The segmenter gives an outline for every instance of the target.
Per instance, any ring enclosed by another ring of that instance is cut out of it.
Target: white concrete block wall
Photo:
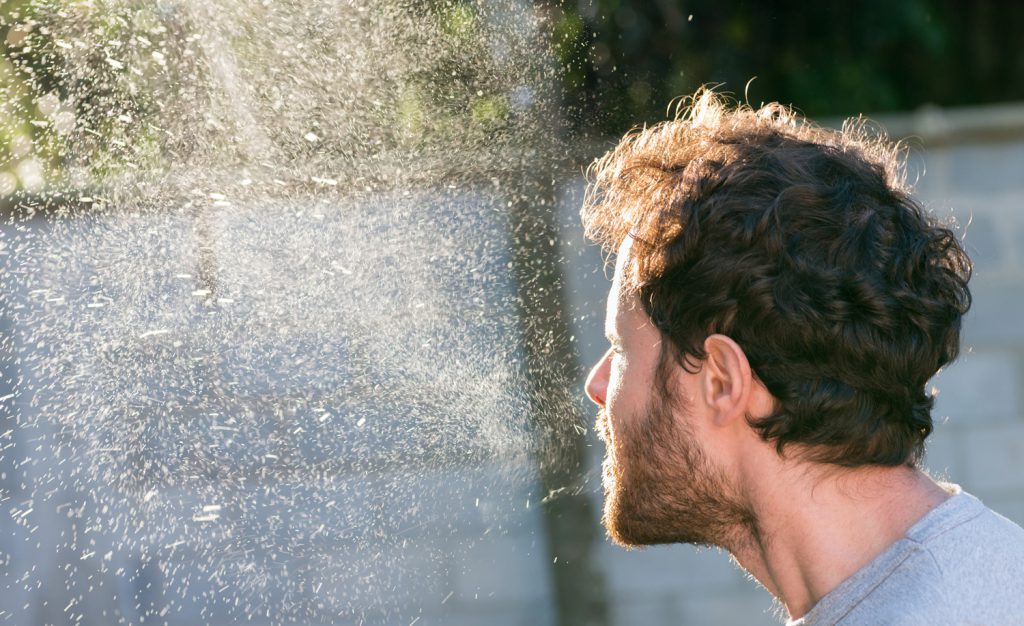
[[[966,452],[965,469],[962,480],[966,488],[975,488],[989,493],[1006,494],[1024,492],[1024,472],[1020,471],[1024,460],[1024,423],[995,425],[981,424],[965,429],[961,440]]]
[[[514,605],[544,603],[549,597],[550,579],[543,538],[537,531],[510,536],[487,536],[474,540],[461,561],[454,566],[452,589],[454,602],[472,607],[481,603]]]
[[[1024,524],[1024,394],[1020,391],[1024,381],[1024,187],[1024,140],[1003,142],[958,143],[930,149],[921,156],[928,170],[919,188],[924,203],[939,215],[953,215],[966,230],[965,244],[976,265],[970,288],[975,299],[964,328],[961,358],[932,380],[939,393],[935,409],[936,429],[929,447],[927,465],[981,498],[988,505],[1017,523]]]
[[[768,613],[773,603],[769,594],[748,579],[745,573],[723,551],[691,546],[658,546],[628,551],[607,543],[602,552],[601,563],[605,570],[609,588],[615,599],[610,608],[614,624],[721,624],[770,625],[778,622]]]
[[[742,571],[730,563],[726,555],[720,551],[707,548],[696,548],[680,550],[675,546],[655,546],[639,550],[628,550],[606,543],[601,553],[601,561],[606,570],[606,578],[610,586],[632,596],[655,596],[675,593],[679,588],[687,589],[694,593],[719,591],[723,589],[740,588],[743,578]],[[655,581],[650,581],[647,573],[653,570],[661,572],[661,576]]]
[[[960,428],[954,424],[936,424],[936,429],[926,441],[925,465],[932,474],[934,478],[946,481],[959,480],[963,477],[965,463],[962,442],[963,435]]]
[[[308,566],[324,579],[323,586],[290,601],[324,603],[322,614],[333,624],[419,624],[495,624],[548,626],[554,622],[555,609],[537,487],[528,462],[509,467],[511,460],[495,459],[492,467],[452,461],[431,469],[411,464],[402,474],[374,471],[367,476],[357,467],[350,476],[335,476],[353,529],[324,550],[325,557],[312,564],[295,555],[293,572]],[[33,462],[18,472],[13,471],[25,456],[46,457],[33,452],[33,429],[14,429],[17,446],[0,455],[0,529],[0,622],[14,626],[115,623],[106,617],[119,608],[133,625],[141,622],[134,593],[152,583],[151,591],[140,594],[160,608],[164,583],[175,604],[165,616],[167,626],[280,623],[231,610],[231,603],[284,607],[276,581],[250,582],[257,591],[224,592],[218,599],[177,597],[184,578],[191,578],[193,593],[209,580],[197,567],[218,556],[207,551],[188,552],[183,547],[167,560],[176,569],[172,579],[163,579],[154,561],[144,576],[138,576],[140,545],[116,546],[115,557],[125,563],[121,573],[119,564],[97,573],[96,562],[70,553],[66,537],[74,533],[73,521],[53,508],[63,500],[36,502],[31,522],[19,527],[11,513],[34,495],[18,479],[46,469],[45,462]],[[500,274],[483,267],[480,272],[496,274],[492,287],[495,299],[506,298],[513,286]],[[192,263],[191,247],[176,251],[184,268]],[[462,200],[471,208],[486,203],[485,199],[466,193]],[[89,595],[67,611],[68,598],[80,590]],[[249,389],[249,393],[287,394],[287,388]],[[0,312],[0,332],[11,333],[7,311]],[[6,412],[0,411],[0,425],[16,426]],[[72,577],[77,589],[64,589],[66,579]],[[14,577],[19,570],[30,571],[23,581]],[[25,401],[24,415],[31,415],[34,409]],[[505,259],[488,259],[504,269]],[[191,226],[183,229],[182,241],[187,241]],[[239,526],[239,534],[260,531]],[[112,537],[101,532],[96,536],[101,542]],[[409,521],[396,531],[396,520]],[[347,520],[324,518],[328,524]],[[260,488],[250,485],[256,499]],[[159,544],[149,552],[161,553]]]
[[[954,420],[963,416],[969,416],[974,422],[1011,422],[1017,419],[1021,412],[1021,392],[1019,388],[1018,371],[1019,356],[1010,350],[990,350],[972,351],[965,350],[960,359],[946,370],[932,378],[931,385],[939,391],[932,414],[937,421],[948,417]],[[987,304],[982,301],[980,307]]]

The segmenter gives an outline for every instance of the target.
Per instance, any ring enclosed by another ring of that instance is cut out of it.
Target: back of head
[[[700,91],[674,120],[630,133],[591,168],[591,183],[582,213],[588,235],[614,252],[628,235],[633,239],[624,285],[637,293],[654,323],[669,340],[666,355],[692,369],[704,359],[703,340],[713,332],[728,335],[742,347],[756,376],[776,399],[775,413],[750,419],[751,425],[783,454],[790,447],[809,460],[846,466],[916,464],[932,426],[932,396],[924,390],[928,379],[958,355],[961,321],[969,307],[970,262],[953,232],[936,221],[909,195],[901,149],[853,124],[839,131],[818,128],[777,103],[757,109],[731,104],[713,91]]]

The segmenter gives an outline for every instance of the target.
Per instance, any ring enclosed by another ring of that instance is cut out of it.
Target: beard
[[[645,415],[624,416],[616,421],[613,433],[606,410],[602,408],[598,415],[597,430],[606,447],[602,478],[605,497],[602,521],[611,539],[617,544],[628,547],[669,543],[686,543],[727,547],[746,532],[757,532],[754,513],[735,496],[723,472],[712,466],[684,421],[673,414],[671,403],[655,393]]]

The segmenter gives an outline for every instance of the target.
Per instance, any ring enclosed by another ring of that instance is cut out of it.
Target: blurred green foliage
[[[0,6],[0,197],[20,192],[37,193],[67,185],[80,188],[137,168],[156,157],[155,129],[146,122],[161,105],[161,93],[152,87],[167,69],[164,41],[167,32],[155,7],[142,2],[106,2],[102,0],[12,0]]]
[[[705,84],[721,84],[723,89],[754,105],[769,101],[788,102],[813,117],[914,109],[927,103],[945,107],[1024,99],[1024,3],[957,0],[864,0],[857,2],[674,0],[536,0],[549,17],[554,42],[564,68],[564,93],[573,126],[580,133],[598,136],[617,135],[635,124],[664,119],[668,102]]]
[[[557,83],[555,65],[547,62],[543,33],[528,34],[516,20],[530,4],[518,5],[511,18],[501,13],[503,3],[486,0],[437,0],[346,3],[344,10],[330,3],[289,0],[262,3],[134,0],[0,0],[0,199],[23,192],[42,195],[63,188],[89,193],[147,174],[155,176],[186,163],[224,164],[342,160],[380,169],[372,159],[384,152],[435,154],[439,163],[454,144],[479,152],[540,141],[554,116],[546,115],[548,86]],[[368,176],[347,166],[360,181]]]
[[[664,119],[670,101],[710,82],[755,105],[769,100],[791,103],[813,117],[914,109],[927,103],[947,107],[1024,99],[1024,3],[953,0],[865,0],[855,3],[812,3],[789,0],[721,2],[717,0],[533,0],[557,57],[564,115],[577,135],[602,138],[617,135],[634,125]],[[80,188],[155,163],[165,151],[178,159],[204,144],[198,133],[170,132],[167,125],[203,124],[211,89],[203,31],[186,14],[147,0],[8,0],[0,4],[0,196],[52,187],[58,179]],[[490,36],[496,17],[487,12],[488,0],[429,0],[417,5],[430,58],[402,77],[384,125],[399,133],[404,149],[418,149],[457,134],[484,146],[538,128],[522,116],[545,97],[541,90],[521,88],[526,71],[502,65],[500,48]],[[269,62],[279,63],[279,55],[265,46],[274,29],[258,31],[231,43],[247,62],[270,53]],[[331,52],[336,40],[318,41],[319,31],[310,29],[310,45]],[[275,99],[273,80],[255,95]],[[294,15],[290,3],[276,3],[284,12]],[[445,43],[433,45],[429,33]]]

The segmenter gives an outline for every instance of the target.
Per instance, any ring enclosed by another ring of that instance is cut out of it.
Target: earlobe
[[[713,410],[715,422],[724,425],[738,418],[745,419],[753,383],[750,365],[741,347],[729,337],[719,334],[713,334],[704,341],[704,348],[707,356],[703,366],[703,391],[707,405]]]

